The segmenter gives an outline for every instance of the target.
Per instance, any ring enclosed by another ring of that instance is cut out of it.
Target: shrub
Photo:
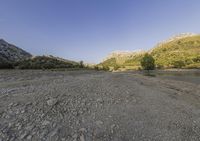
[[[177,60],[179,61],[175,61],[171,64],[175,67],[173,68],[181,68],[185,66],[185,62],[181,60]]]
[[[115,65],[113,69],[116,70],[117,70],[121,67],[119,65]]]
[[[151,70],[155,69],[155,62],[154,58],[150,55],[149,54],[145,54],[143,58],[141,60],[141,65],[144,70]]]

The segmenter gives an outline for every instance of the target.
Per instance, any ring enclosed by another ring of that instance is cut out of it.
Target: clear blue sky
[[[200,0],[0,0],[0,37],[26,50],[35,55],[50,54],[68,59],[79,60],[83,60],[87,62],[100,62],[109,52],[117,50],[128,50],[143,49],[147,50],[153,47],[156,43],[176,34],[187,32],[200,33]]]

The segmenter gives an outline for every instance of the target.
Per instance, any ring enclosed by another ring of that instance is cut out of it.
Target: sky
[[[9,42],[35,55],[52,55],[78,61],[82,60],[89,63],[97,63],[101,61],[112,51],[121,50],[130,51],[139,49],[148,50],[154,47],[159,42],[179,33],[200,33],[200,0],[0,0],[0,37]]]

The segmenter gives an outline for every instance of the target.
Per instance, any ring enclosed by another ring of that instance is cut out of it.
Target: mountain
[[[149,51],[149,52],[155,59],[155,61],[157,65],[158,66],[166,68],[177,67],[196,68],[200,68],[200,35],[192,35],[188,36],[183,36],[178,38],[174,38],[174,39],[167,42],[164,42],[157,45],[156,47]]]
[[[16,47],[16,46],[9,43],[2,39],[0,39],[0,68],[4,68],[11,67],[11,64],[16,62],[24,60],[32,57],[33,56],[29,53],[18,47]]]
[[[74,61],[63,59],[64,58],[55,57],[51,55],[45,56],[34,56],[34,57],[29,53],[16,46],[11,44],[7,42],[2,39],[0,39],[0,70],[1,68],[6,69],[10,68],[29,69],[47,69],[66,68],[71,68],[84,67],[82,66],[84,65]]]
[[[159,43],[152,49],[148,51],[130,52],[122,52],[112,53],[104,60],[98,65],[101,66],[106,66],[111,68],[117,65],[119,67],[127,69],[137,69],[142,66],[140,66],[140,61],[146,52],[147,53],[151,54],[155,59],[155,61],[157,68],[200,68],[200,35],[196,34],[188,33],[183,33],[185,34],[180,34],[172,37],[165,41]]]

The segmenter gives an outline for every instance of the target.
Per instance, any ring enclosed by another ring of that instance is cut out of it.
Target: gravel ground
[[[196,84],[172,80],[149,77],[134,73],[116,73],[106,72],[84,71],[51,71],[29,70],[0,70],[0,141],[26,141],[30,140],[35,141],[162,141],[200,141],[200,85]]]

